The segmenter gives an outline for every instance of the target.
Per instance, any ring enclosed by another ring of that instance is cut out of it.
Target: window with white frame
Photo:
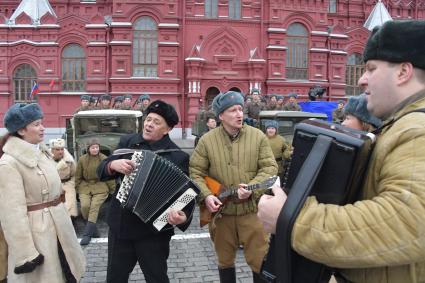
[[[293,23],[288,27],[287,32],[287,42],[286,65],[286,78],[291,79],[303,80],[308,78],[308,44],[309,46],[308,37],[308,31],[302,24],[298,23]]]
[[[29,64],[20,64],[15,70],[13,74],[14,92],[14,96],[15,102],[24,102],[32,99],[30,95],[33,86],[35,81],[37,80],[37,76],[36,72],[33,67]]]
[[[353,96],[358,95],[361,93],[361,89],[358,85],[358,81],[359,79],[362,75],[365,69],[364,63],[363,62],[362,55],[358,53],[353,53],[347,57],[346,74],[346,86],[345,90],[346,92],[346,96]]]
[[[157,77],[158,51],[158,31],[156,22],[152,18],[147,16],[143,16],[136,21],[134,25],[133,48],[132,52],[133,60],[133,76],[138,77]]]
[[[83,49],[80,45],[76,44],[69,44],[63,49],[62,54],[62,91],[77,92],[85,91],[86,81],[86,58],[85,53]]]

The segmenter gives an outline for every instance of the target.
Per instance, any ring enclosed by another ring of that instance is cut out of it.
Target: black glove
[[[17,274],[28,273],[33,271],[37,266],[42,264],[44,261],[44,256],[41,254],[39,254],[36,258],[28,262],[27,262],[20,266],[15,267],[14,272]]]

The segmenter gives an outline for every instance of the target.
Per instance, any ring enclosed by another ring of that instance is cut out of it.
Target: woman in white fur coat
[[[79,244],[70,218],[61,198],[63,192],[61,182],[51,155],[48,149],[41,144],[44,137],[44,128],[41,121],[43,114],[38,104],[15,104],[6,113],[4,119],[5,126],[9,132],[0,140],[0,218],[1,224],[7,244],[8,260],[8,282],[40,282],[47,283],[78,282],[84,273],[85,265],[85,258]]]

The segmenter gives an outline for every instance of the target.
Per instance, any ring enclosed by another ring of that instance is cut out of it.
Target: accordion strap
[[[315,183],[333,140],[332,138],[324,135],[319,135],[316,140],[311,151],[303,164],[291,189],[284,206],[279,215],[276,228],[275,255],[275,262],[277,266],[275,268],[279,282],[286,283],[292,283],[291,264],[291,237],[294,223],[299,213],[311,191]]]

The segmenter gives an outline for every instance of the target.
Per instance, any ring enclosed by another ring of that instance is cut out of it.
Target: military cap
[[[123,96],[123,99],[128,99],[126,98],[132,99],[133,98],[131,94],[127,94]]]
[[[345,114],[349,114],[354,116],[358,118],[358,119],[362,121],[370,124],[377,128],[382,124],[382,121],[378,118],[372,115],[367,109],[367,102],[366,98],[364,94],[362,94],[362,95],[350,97],[347,103],[344,108],[344,110]]]
[[[81,101],[85,100],[90,101],[91,99],[92,98],[88,95],[81,95],[80,99]]]
[[[101,102],[102,100],[106,100],[111,101],[111,96],[107,94],[105,94],[100,97]]]
[[[55,139],[51,139],[49,142],[50,148],[58,149],[59,148],[65,148],[65,140],[61,138],[57,138]]]
[[[297,94],[295,93],[289,93],[288,97],[290,97],[297,98]]]
[[[270,127],[272,127],[276,129],[277,131],[278,129],[278,122],[274,120],[267,120],[265,123],[265,127],[266,129]]]
[[[116,98],[115,96],[114,102],[122,102],[124,100],[123,96],[117,96]]]
[[[212,104],[212,108],[214,112],[217,116],[227,109],[228,108],[235,105],[239,105],[243,106],[244,104],[244,99],[241,93],[234,91],[229,91],[225,93],[219,93],[213,100]]]

